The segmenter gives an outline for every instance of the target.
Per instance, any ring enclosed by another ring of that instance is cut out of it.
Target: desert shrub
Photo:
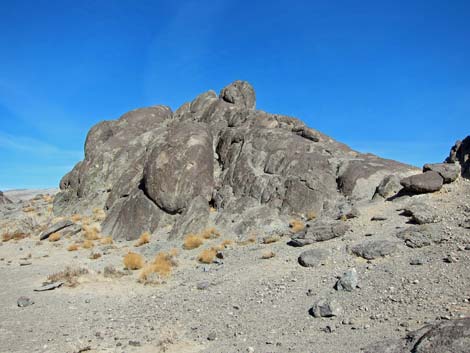
[[[57,233],[52,233],[48,238],[49,242],[55,242],[61,239],[61,234],[56,232]]]
[[[99,253],[92,252],[89,257],[90,259],[94,260],[99,259],[102,255],[103,254]]]
[[[117,278],[121,277],[125,275],[125,273],[116,269],[115,267],[111,265],[108,265],[104,267],[103,272],[103,276],[107,278]]]
[[[308,221],[314,220],[316,217],[316,213],[313,211],[309,211],[308,213],[307,211],[307,215],[306,217]]]
[[[150,242],[150,233],[148,232],[144,232],[139,238],[135,244],[134,243],[134,247],[139,247]]]
[[[217,253],[217,249],[213,247],[212,248],[206,249],[201,252],[198,257],[198,261],[202,263],[209,264],[213,262]]]
[[[305,224],[300,220],[294,219],[289,222],[290,229],[291,228],[292,233],[297,233],[301,231],[305,228]]]
[[[197,248],[202,245],[204,241],[202,237],[198,235],[192,234],[190,234],[186,236],[184,240],[183,247],[185,250],[189,250]]]
[[[237,245],[244,246],[252,244],[256,242],[256,236],[257,235],[253,234],[252,235],[245,239],[246,240],[237,241]]]
[[[93,248],[95,244],[94,243],[92,240],[84,240],[82,244],[82,247],[85,249],[89,249]]]
[[[261,258],[264,259],[269,259],[275,257],[275,253],[271,251],[267,252],[266,252],[262,254]]]
[[[29,235],[23,232],[19,231],[16,231],[11,233],[9,232],[3,233],[2,236],[2,240],[3,242],[7,242],[11,240],[17,240],[17,241],[28,237]]]
[[[108,237],[104,237],[100,239],[100,244],[103,245],[108,245],[113,244],[113,238],[110,236],[106,236]]]
[[[86,240],[96,240],[100,239],[99,233],[100,231],[98,227],[96,226],[90,226],[84,225],[83,228],[84,236]]]
[[[99,222],[103,221],[106,217],[105,211],[103,209],[99,208],[94,208],[92,211],[93,216],[92,217],[94,221]]]
[[[26,206],[22,208],[23,212],[27,213],[34,212],[35,210],[35,208],[31,206]]]
[[[233,240],[227,239],[226,239],[222,241],[221,245],[225,248],[226,248],[233,244]]]
[[[69,266],[67,266],[64,270],[50,275],[47,277],[47,281],[52,283],[53,282],[63,281],[65,285],[69,286],[70,287],[74,287],[79,284],[78,283],[78,278],[83,275],[88,273],[88,270],[84,268],[73,268]]]
[[[203,239],[211,239],[220,237],[221,234],[213,227],[209,228],[208,228],[202,231],[200,235]]]
[[[144,258],[139,254],[131,252],[128,253],[128,254],[124,256],[123,260],[124,266],[126,269],[133,270],[141,269],[144,265]]]
[[[79,244],[71,244],[67,247],[67,251],[75,251],[79,250]]]
[[[276,235],[270,235],[263,237],[264,238],[262,240],[263,244],[269,244],[274,243],[280,240],[281,239],[280,236],[275,234]]]
[[[152,283],[157,283],[159,278],[166,278],[171,274],[173,267],[177,266],[176,257],[177,253],[177,249],[173,249],[168,252],[161,252],[157,254],[153,262],[146,265],[140,272],[138,281],[145,284]]]

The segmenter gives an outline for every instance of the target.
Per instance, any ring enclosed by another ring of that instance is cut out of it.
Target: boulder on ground
[[[372,260],[380,257],[384,257],[390,255],[394,253],[398,250],[398,246],[397,242],[386,240],[375,240],[371,241],[368,241],[358,244],[351,248],[352,253],[363,258],[368,260]]]
[[[440,174],[434,171],[426,171],[426,172],[408,177],[401,180],[401,184],[404,188],[406,190],[413,193],[429,193],[438,191],[442,188],[443,184],[443,179]]]
[[[299,247],[311,244],[318,242],[330,240],[335,238],[344,236],[349,229],[349,227],[346,223],[341,221],[337,222],[330,222],[328,223],[320,221],[314,223],[302,231],[296,234],[291,237],[290,245]]]
[[[438,173],[443,179],[444,183],[449,183],[453,182],[457,179],[460,174],[461,170],[459,165],[454,163],[436,163],[434,164],[425,164],[423,167],[423,172],[434,171]]]

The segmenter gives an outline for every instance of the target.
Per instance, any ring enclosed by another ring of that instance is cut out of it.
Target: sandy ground
[[[202,264],[196,260],[202,249],[217,245],[229,237],[222,234],[219,238],[207,240],[201,247],[193,250],[182,250],[182,240],[171,242],[164,240],[168,229],[163,229],[146,244],[135,248],[132,242],[119,242],[112,245],[99,245],[97,240],[94,248],[67,252],[67,247],[82,238],[82,234],[64,236],[57,242],[39,241],[39,232],[32,232],[26,239],[3,241],[0,245],[0,340],[4,352],[215,352],[256,352],[343,353],[360,352],[360,348],[385,338],[396,337],[432,322],[470,315],[470,249],[470,229],[458,225],[470,218],[470,181],[459,180],[437,193],[400,199],[393,202],[377,202],[360,206],[360,217],[346,221],[352,229],[343,237],[298,248],[287,245],[289,234],[272,244],[261,244],[261,234],[254,243],[232,245],[223,250],[223,258],[216,263]],[[436,207],[440,216],[439,231],[446,236],[443,242],[420,248],[410,248],[395,236],[397,232],[409,226],[409,218],[402,215],[399,209],[413,200]],[[169,277],[160,279],[160,284],[143,284],[138,282],[139,271],[124,270],[123,258],[130,250],[140,253],[150,262],[158,252],[178,248],[177,263]],[[399,242],[399,250],[390,256],[368,261],[350,253],[351,246],[371,239],[378,240],[386,239]],[[32,204],[28,200],[17,209],[2,210],[0,224],[4,233],[19,214],[39,215],[38,222],[51,218],[47,211],[51,200],[39,198]],[[68,266],[87,269],[89,273],[79,276],[75,287],[65,285],[50,291],[36,292],[51,274],[64,270]],[[341,308],[340,315],[330,318],[314,318],[308,311],[316,301],[323,298],[334,299]],[[314,248],[328,249],[331,255],[320,266],[308,268],[299,265],[297,259],[301,252]],[[333,289],[338,276],[354,266],[359,276],[359,287],[350,293]],[[120,277],[105,277],[104,268],[110,265],[124,274]],[[17,301],[20,296],[29,297],[35,304],[18,308]],[[370,221],[373,216],[384,216],[384,221]],[[269,259],[261,258],[268,251],[276,255]],[[100,253],[101,257],[94,260],[89,257],[93,253]],[[417,258],[423,265],[410,265]]]

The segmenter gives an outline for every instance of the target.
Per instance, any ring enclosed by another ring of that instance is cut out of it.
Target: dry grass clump
[[[131,252],[128,253],[128,254],[124,256],[123,260],[124,266],[126,269],[133,270],[141,269],[144,265],[145,262],[143,257],[139,254]]]
[[[100,231],[98,227],[96,226],[90,226],[84,225],[83,228],[85,240],[96,240],[100,239],[100,234],[99,236]]]
[[[103,245],[108,245],[113,244],[113,238],[110,236],[106,236],[108,237],[104,237],[100,239],[100,244]]]
[[[309,221],[314,220],[316,217],[316,213],[313,211],[308,211],[306,217],[308,222]]]
[[[139,238],[135,244],[134,243],[134,247],[139,247],[150,242],[150,233],[148,232],[144,232]]]
[[[271,251],[267,252],[266,252],[262,254],[261,259],[270,259],[274,257],[275,257],[275,253]]]
[[[104,267],[103,272],[103,276],[107,278],[117,278],[121,277],[125,275],[125,273],[116,269],[113,265],[108,265]]]
[[[75,222],[74,223],[78,222],[82,220],[82,215],[80,214],[73,214],[71,217],[71,221]]]
[[[61,234],[56,232],[54,233],[52,233],[48,238],[49,242],[55,242],[60,240],[61,238]]]
[[[46,194],[42,196],[42,198],[45,202],[50,203],[52,203],[54,199],[53,196]]]
[[[95,260],[100,258],[102,255],[103,254],[99,253],[92,252],[89,257],[89,259]]]
[[[226,248],[233,244],[234,243],[233,240],[227,239],[226,239],[222,241],[221,245],[225,248]]]
[[[80,246],[79,248],[79,244],[71,244],[67,247],[67,251],[75,251],[79,250]]]
[[[82,247],[85,249],[89,249],[93,248],[95,244],[94,243],[92,240],[84,240],[82,244]]]
[[[216,256],[218,250],[214,247],[211,248],[207,249],[206,249],[201,252],[198,257],[198,261],[202,263],[209,264],[213,262]]]
[[[7,232],[2,234],[2,240],[3,242],[7,242],[11,240],[15,240],[17,241],[28,237],[29,235],[23,232],[18,231],[11,233]]]
[[[203,230],[200,234],[200,236],[205,239],[212,239],[220,237],[221,234],[213,227]]]
[[[262,243],[265,244],[271,244],[276,242],[280,240],[281,239],[280,236],[275,234],[276,235],[270,235],[266,236],[262,239]]]
[[[250,245],[251,244],[255,243],[257,239],[255,234],[253,234],[246,239],[241,241],[237,241],[237,245],[242,246]]]
[[[92,211],[93,216],[92,217],[94,221],[99,222],[103,221],[106,217],[105,211],[103,209],[99,208],[94,208]]]
[[[22,211],[26,213],[33,212],[35,211],[35,208],[31,206],[27,206],[23,208]]]
[[[294,219],[289,222],[290,229],[291,228],[292,233],[297,233],[301,231],[305,228],[305,224],[300,220]]]
[[[190,234],[186,236],[184,240],[183,247],[185,250],[189,250],[197,248],[202,245],[204,241],[202,237],[199,235],[194,234]]]
[[[78,278],[83,275],[88,273],[88,270],[84,268],[74,268],[67,266],[64,270],[50,275],[46,278],[49,283],[61,281],[66,285],[70,287],[74,287],[78,285]]]
[[[178,253],[178,249],[173,249],[168,252],[161,252],[157,254],[153,262],[146,265],[140,272],[138,281],[145,284],[158,283],[159,279],[168,277],[171,273],[173,268],[177,266],[176,257]]]

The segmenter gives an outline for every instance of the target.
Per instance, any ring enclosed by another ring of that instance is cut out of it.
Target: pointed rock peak
[[[242,106],[251,109],[255,109],[256,105],[256,98],[254,89],[250,83],[243,81],[237,80],[229,85],[222,89],[220,93],[220,98],[229,103]]]

